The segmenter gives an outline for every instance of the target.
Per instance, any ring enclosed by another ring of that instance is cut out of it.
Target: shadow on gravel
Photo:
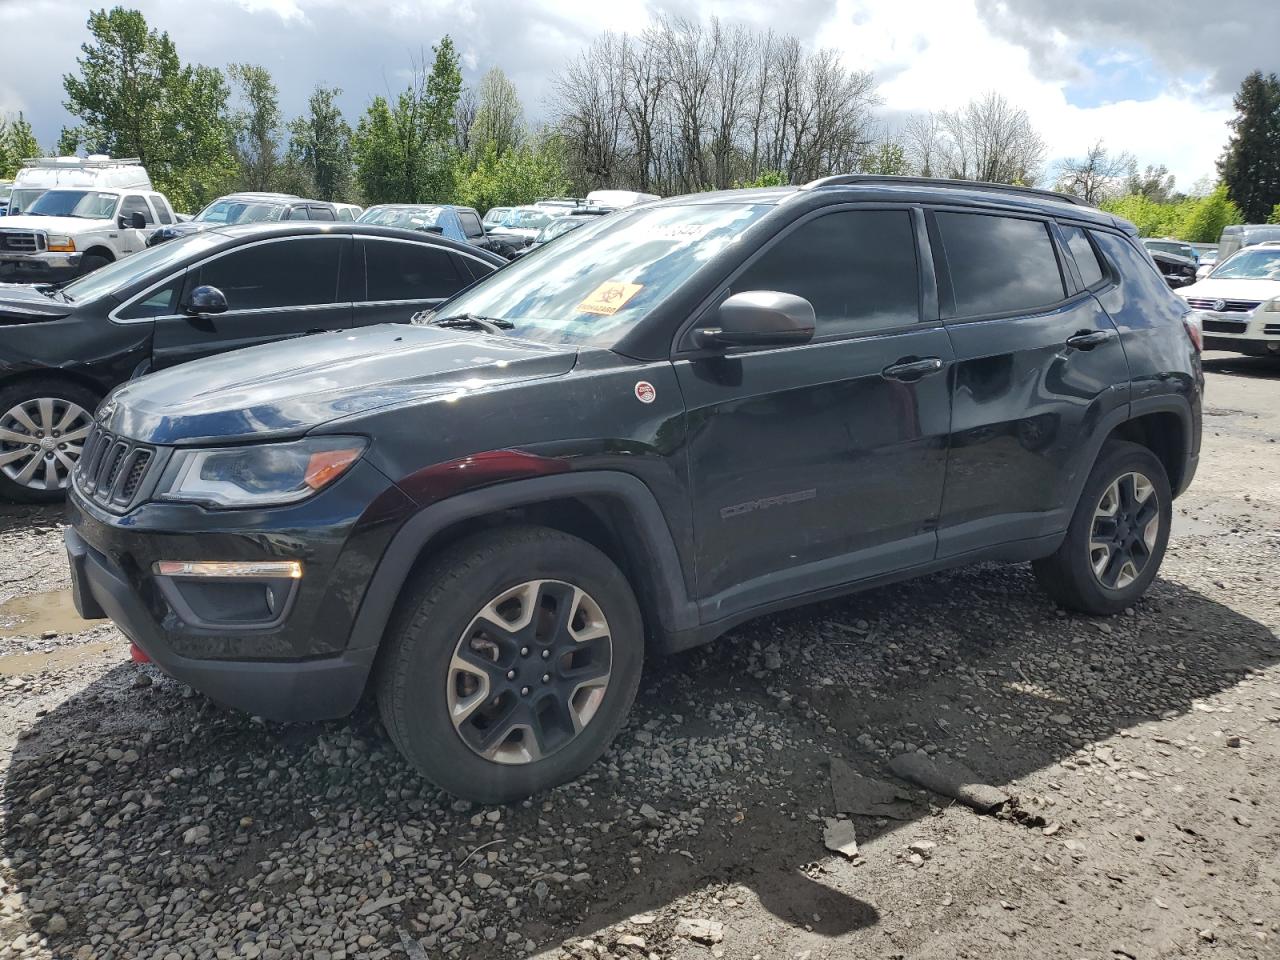
[[[1204,357],[1201,361],[1206,372],[1266,379],[1280,379],[1280,356],[1271,357],[1222,356]]]
[[[486,809],[455,801],[421,782],[395,754],[367,707],[349,723],[281,727],[226,713],[163,678],[144,690],[131,689],[135,668],[122,665],[36,723],[39,756],[19,746],[1,795],[7,807],[0,848],[28,893],[27,918],[40,929],[56,911],[69,926],[51,940],[68,956],[96,936],[95,958],[162,955],[150,938],[215,947],[270,939],[268,921],[297,930],[353,929],[398,954],[401,930],[426,943],[429,955],[499,956],[614,924],[686,896],[754,898],[782,921],[834,937],[877,924],[878,909],[824,877],[821,817],[833,815],[827,765],[839,753],[864,774],[888,780],[887,758],[916,747],[961,759],[993,784],[1008,784],[1134,724],[1178,714],[1280,658],[1280,644],[1266,627],[1181,585],[1161,579],[1132,614],[1103,621],[1062,615],[1041,596],[1025,568],[984,566],[945,574],[750,623],[708,648],[650,665],[633,719],[607,757],[579,781],[518,806]],[[855,817],[863,842],[905,824]],[[648,931],[650,944],[671,932],[661,917]]]

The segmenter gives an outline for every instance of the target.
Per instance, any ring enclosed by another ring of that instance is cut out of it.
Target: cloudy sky
[[[886,123],[908,112],[954,106],[993,88],[1027,109],[1056,158],[1079,154],[1095,139],[1135,154],[1141,163],[1166,163],[1185,189],[1210,173],[1226,139],[1232,92],[1249,69],[1280,70],[1280,0],[752,0],[243,0],[131,0],[153,26],[169,31],[184,59],[214,65],[247,61],[268,66],[279,85],[285,114],[298,113],[316,82],[340,86],[347,118],[353,122],[372,96],[403,87],[410,59],[448,32],[462,51],[468,81],[498,64],[514,79],[532,119],[547,115],[550,75],[602,30],[637,31],[658,11],[735,20],[794,34],[810,45],[837,47],[849,66],[876,71]],[[42,143],[53,143],[60,127],[71,122],[62,105],[61,75],[74,68],[89,9],[108,4],[59,0],[0,0],[0,113],[25,111]]]

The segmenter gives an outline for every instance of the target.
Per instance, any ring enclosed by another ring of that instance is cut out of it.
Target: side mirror
[[[147,224],[145,215],[143,213],[135,211],[131,216],[130,221],[130,226],[134,229],[142,230],[146,228]]]
[[[699,330],[696,337],[702,347],[722,347],[737,346],[754,347],[795,345],[809,342],[813,337],[816,325],[816,315],[812,304],[804,298],[791,294],[774,291],[746,291],[728,297],[718,308],[718,326]]]
[[[423,232],[426,232],[439,235],[443,235],[444,231],[442,226],[437,225],[427,225],[422,228]]]
[[[212,286],[205,285],[194,288],[188,302],[184,308],[184,312],[191,316],[218,314],[225,313],[228,308],[227,301],[222,291]]]

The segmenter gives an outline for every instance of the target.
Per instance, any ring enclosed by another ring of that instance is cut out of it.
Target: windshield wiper
[[[511,321],[501,318],[487,317],[475,314],[467,313],[436,319],[427,320],[425,325],[477,329],[494,335],[504,330],[514,329],[514,325]]]

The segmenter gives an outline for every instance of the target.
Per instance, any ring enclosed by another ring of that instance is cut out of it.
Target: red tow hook
[[[150,663],[151,659],[137,644],[131,641],[130,646],[130,656],[133,663]]]

